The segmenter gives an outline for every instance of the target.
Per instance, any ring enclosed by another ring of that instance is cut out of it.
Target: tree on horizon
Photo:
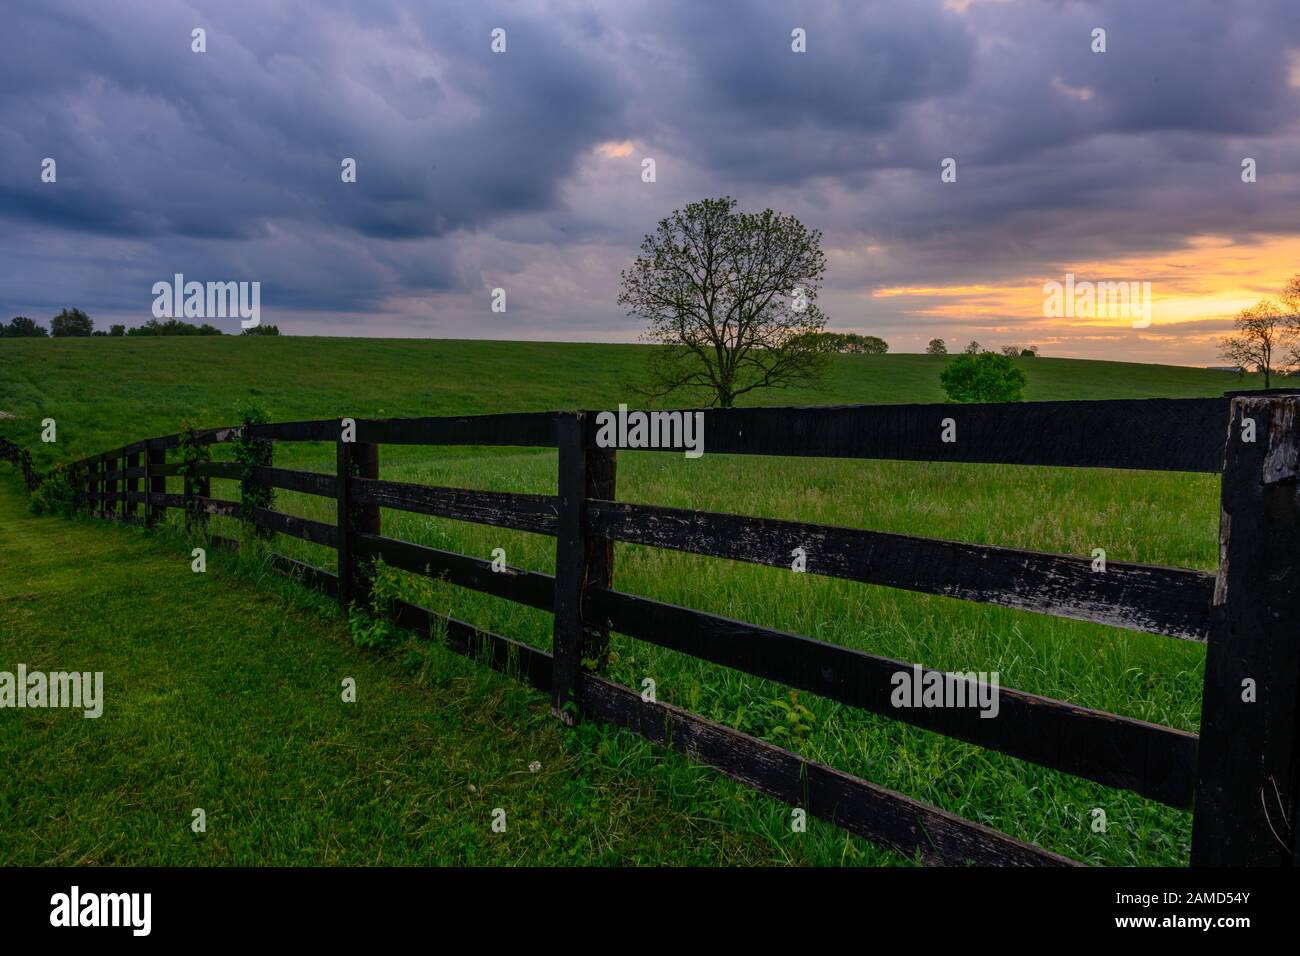
[[[815,385],[823,379],[830,359],[823,335],[827,319],[815,303],[826,264],[819,231],[806,228],[798,219],[766,209],[760,213],[737,213],[735,199],[724,197],[693,202],[659,222],[656,232],[644,237],[638,258],[622,274],[618,303],[648,324],[642,339],[663,346],[651,357],[645,394],[658,399],[680,389],[704,388],[714,395],[710,404],[731,408],[738,397],[756,389]]]

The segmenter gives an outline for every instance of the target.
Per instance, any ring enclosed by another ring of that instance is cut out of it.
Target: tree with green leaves
[[[1017,402],[1022,400],[1022,392],[1028,378],[1009,356],[992,352],[984,352],[976,354],[966,353],[957,357],[941,371],[940,379],[949,401],[965,403]]]
[[[662,346],[651,357],[646,395],[659,398],[681,389],[704,389],[712,394],[711,404],[730,408],[740,396],[759,388],[784,388],[819,383],[829,364],[828,348],[820,338],[827,320],[815,302],[826,264],[819,230],[810,230],[793,217],[767,209],[760,213],[736,213],[736,200],[726,197],[695,202],[661,220],[654,234],[645,236],[637,259],[621,275],[620,305],[648,324],[642,339]]]
[[[14,316],[7,325],[0,323],[0,337],[14,338],[33,337],[47,337],[48,333],[46,329],[38,324],[33,320],[24,316]]]
[[[934,338],[928,344],[926,350],[926,354],[939,355],[946,355],[948,351],[945,341],[940,338]]]
[[[844,350],[852,354],[859,354],[882,355],[887,353],[889,348],[888,343],[880,337],[869,335],[865,336],[852,334],[848,336],[849,340]]]
[[[93,322],[87,314],[81,310],[76,308],[69,309],[65,308],[51,320],[51,333],[53,337],[90,337],[93,332]]]
[[[143,324],[127,330],[126,335],[131,336],[218,336],[223,334],[220,329],[206,322],[199,325],[192,324],[176,318],[170,318],[163,322],[151,318]]]

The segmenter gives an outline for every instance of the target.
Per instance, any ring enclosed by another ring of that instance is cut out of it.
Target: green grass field
[[[47,775],[5,784],[0,805],[0,860],[126,862],[702,862],[891,863],[900,859],[823,825],[791,835],[784,808],[619,732],[554,726],[541,696],[405,640],[381,655],[353,649],[329,611],[245,561],[191,576],[185,542],[126,529],[20,516],[10,480],[0,526],[0,667],[36,659],[87,669],[84,652],[152,689],[95,722],[60,713],[30,724],[0,719],[0,750],[18,759],[40,748]],[[7,341],[0,352],[0,433],[30,447],[44,465],[176,430],[183,416],[205,425],[231,424],[235,400],[257,398],[276,420],[473,413],[629,404],[645,351],[635,346],[385,340],[209,339]],[[1082,555],[1102,546],[1110,559],[1209,569],[1216,563],[1218,480],[1212,476],[953,464],[622,454],[618,462],[620,499],[851,526]],[[617,588],[943,669],[999,672],[1002,685],[1196,731],[1205,650],[1186,642],[981,605],[620,544],[615,554]],[[795,749],[824,762],[1083,861],[1115,865],[1184,864],[1191,817],[1136,797],[805,695],[817,721]],[[654,677],[660,698],[769,739],[776,731],[784,688],[616,635],[612,676],[629,685]],[[1197,369],[1038,358],[1027,360],[1028,400],[1213,395],[1259,383]],[[398,481],[553,494],[556,456],[544,450],[384,447],[381,474]],[[764,404],[940,401],[938,356],[839,357],[825,390],[763,394]],[[502,546],[511,565],[551,572],[554,542],[535,535],[385,511],[384,534],[483,557]],[[549,649],[550,615],[395,572],[390,584],[408,599]],[[545,770],[509,798],[521,800],[520,838],[491,841],[479,801],[454,789],[469,781],[503,780],[535,758]],[[190,801],[199,780],[241,820],[221,855],[196,844],[172,803]],[[384,681],[383,714],[340,713],[335,675],[344,666]],[[332,472],[333,446],[280,445],[276,464]],[[280,492],[278,509],[332,521],[331,502]],[[102,814],[135,784],[143,792],[125,830]],[[285,538],[276,549],[330,568],[332,553]],[[242,681],[282,687],[285,701],[240,699]],[[245,817],[276,800],[281,839]],[[392,768],[393,781],[352,801],[339,788],[372,786],[380,765]],[[444,728],[403,740],[394,728],[406,719]],[[56,418],[59,444],[39,445],[39,422]],[[101,772],[86,754],[127,753]],[[1091,809],[1106,810],[1108,832],[1091,833]],[[437,819],[394,808],[437,804]],[[214,481],[214,497],[235,497],[234,483]]]

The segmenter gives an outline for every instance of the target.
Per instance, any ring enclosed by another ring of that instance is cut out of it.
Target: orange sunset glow
[[[1229,329],[1235,313],[1277,293],[1300,268],[1300,236],[1266,237],[1250,244],[1208,234],[1189,241],[1186,249],[1151,255],[1061,263],[1058,272],[993,283],[944,286],[894,286],[877,290],[872,298],[894,301],[921,325],[926,318],[943,319],[968,325],[970,337],[997,336],[1042,345],[1050,354],[1052,345],[1069,344],[1069,353],[1094,358],[1121,358],[1112,351],[1118,346],[1132,351],[1121,357],[1178,364],[1215,364],[1216,341]],[[1150,281],[1152,321],[1149,329],[1133,329],[1130,319],[1106,317],[1044,317],[1044,282],[1063,282],[1068,271],[1079,281]]]

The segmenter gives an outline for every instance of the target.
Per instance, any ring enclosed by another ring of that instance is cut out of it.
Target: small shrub
[[[76,509],[76,489],[63,466],[59,466],[45,476],[32,492],[29,501],[29,510],[34,515],[56,515],[69,518]]]
[[[355,607],[348,614],[348,623],[354,645],[363,650],[378,650],[386,648],[394,644],[398,635],[394,627],[381,618]]]
[[[739,715],[740,730],[765,738],[788,748],[798,750],[807,744],[815,728],[815,715],[800,701],[798,692],[790,692],[787,699],[778,699],[767,702],[751,713]]]

